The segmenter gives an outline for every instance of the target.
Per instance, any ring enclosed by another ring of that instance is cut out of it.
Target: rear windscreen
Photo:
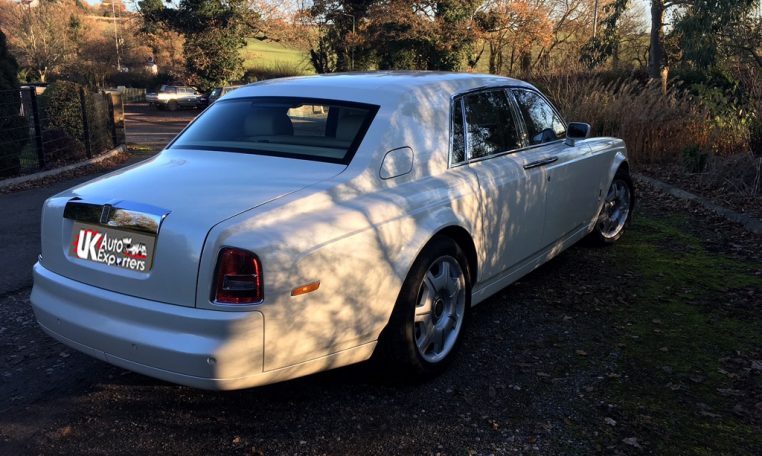
[[[188,127],[171,145],[171,149],[190,149],[212,151],[237,152],[348,164],[354,154],[378,109],[378,106],[327,100],[285,97],[260,97],[221,100],[213,104]]]

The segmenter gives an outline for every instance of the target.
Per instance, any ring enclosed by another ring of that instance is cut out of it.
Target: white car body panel
[[[224,157],[190,151],[166,150],[161,154],[137,166],[118,171],[70,189],[48,200],[42,223],[42,254],[45,259],[45,267],[66,277],[102,288],[156,301],[191,307],[195,306],[195,291],[199,259],[208,231],[214,224],[259,205],[341,173],[345,166],[326,163],[310,163],[300,160],[291,160],[284,166],[284,160],[271,157],[224,153]],[[117,204],[124,200],[139,202],[150,201],[152,205],[165,209],[169,214],[161,225],[161,236],[156,248],[155,263],[150,271],[143,273],[114,268],[94,262],[72,258],[65,253],[72,231],[72,221],[63,219],[64,205],[73,198],[80,198],[84,201]],[[239,183],[246,183],[246,193],[240,190]],[[159,191],[162,187],[172,191]]]
[[[210,389],[232,389],[274,382],[367,359],[387,322],[412,263],[432,237],[443,230],[456,230],[471,242],[474,253],[472,304],[477,304],[573,244],[592,229],[609,183],[626,159],[622,140],[608,138],[577,140],[574,146],[560,141],[449,167],[451,97],[457,94],[488,87],[531,87],[526,83],[502,77],[427,73],[377,73],[362,75],[336,75],[268,81],[243,87],[227,95],[226,99],[265,96],[304,97],[343,100],[379,105],[379,109],[350,164],[344,165],[233,153],[205,153],[168,148],[149,161],[82,185],[47,200],[43,213],[42,260],[36,267],[32,300],[38,320],[49,333],[70,345],[118,365],[167,380]],[[113,270],[103,265],[68,258],[65,250],[71,235],[71,223],[62,219],[63,206],[73,197],[96,201],[131,200],[170,210],[159,231],[154,268],[147,274]],[[250,305],[222,305],[212,302],[211,287],[219,250],[230,245],[249,250],[262,259],[265,301]],[[293,288],[320,280],[319,290],[296,297],[289,294]],[[525,169],[525,165],[552,155],[558,160],[549,166]],[[130,325],[140,314],[146,330]],[[185,327],[172,327],[172,313]],[[166,361],[172,352],[182,353],[174,362]]]

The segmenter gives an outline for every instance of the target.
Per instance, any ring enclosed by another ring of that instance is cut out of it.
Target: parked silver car
[[[150,106],[155,106],[160,109],[166,109],[173,111],[182,108],[197,108],[202,106],[201,99],[203,95],[198,90],[193,87],[188,86],[166,85],[162,85],[158,93],[147,93],[146,100]]]

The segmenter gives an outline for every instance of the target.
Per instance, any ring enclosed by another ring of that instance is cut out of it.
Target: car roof
[[[533,87],[529,84],[520,80],[494,75],[482,74],[418,71],[377,71],[379,72],[337,73],[309,76],[273,79],[247,85],[236,91],[225,99],[232,99],[253,96],[278,96],[287,92],[297,96],[305,96],[305,94],[318,94],[317,98],[330,98],[343,99],[360,98],[364,101],[381,105],[395,101],[392,99],[415,92],[419,93],[428,92],[450,95],[484,87],[499,86],[510,86]]]

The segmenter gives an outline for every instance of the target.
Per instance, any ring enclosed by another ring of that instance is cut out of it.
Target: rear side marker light
[[[309,293],[317,290],[320,285],[320,281],[315,281],[293,289],[291,292],[291,297]]]
[[[262,302],[264,295],[263,291],[262,268],[261,263],[256,255],[245,250],[233,248],[225,248],[220,251],[215,272],[212,299],[215,303],[228,304],[252,304]]]

